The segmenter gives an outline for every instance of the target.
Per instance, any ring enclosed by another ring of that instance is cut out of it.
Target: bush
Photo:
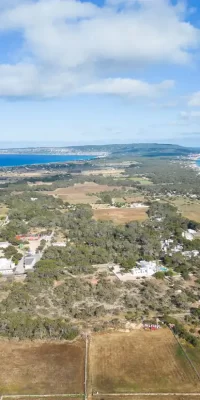
[[[157,280],[158,279],[163,280],[165,276],[165,273],[161,271],[159,271],[155,273],[154,276]]]

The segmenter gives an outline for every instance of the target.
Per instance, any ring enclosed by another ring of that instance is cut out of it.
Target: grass
[[[19,396],[13,398],[16,400],[24,400],[28,399],[35,400],[64,400],[62,399],[71,400],[79,400],[84,398],[84,395],[73,395],[69,394],[71,395],[64,395],[56,396],[48,395],[44,397],[36,396],[31,396],[31,398],[28,394],[26,397],[21,397]],[[9,400],[10,398],[11,397],[3,396],[3,399],[5,400]]]
[[[82,339],[73,343],[67,342],[46,342],[37,341],[33,342],[25,341],[20,342],[14,341],[0,341],[0,348],[1,357],[0,370],[0,394],[25,395],[36,394],[40,395],[57,393],[61,394],[72,393],[76,394],[84,392],[84,371],[85,343]]]
[[[71,187],[55,189],[57,190],[50,192],[45,192],[45,194],[49,194],[62,199],[64,201],[66,201],[72,204],[95,204],[99,197],[95,196],[95,193],[98,193],[106,191],[113,191],[111,190],[118,188],[114,186],[100,185],[99,185],[92,182],[87,182],[83,184],[77,184]]]
[[[84,398],[84,395],[73,395],[69,394],[71,395],[64,395],[56,396],[48,395],[44,397],[36,396],[31,396],[31,398],[28,394],[26,397],[21,397],[19,396],[13,398],[16,400],[24,400],[28,399],[35,400],[45,400],[43,399],[50,400],[60,400],[64,399],[69,400],[79,400]],[[3,396],[3,398],[4,400],[8,400],[11,398],[7,396]]]
[[[8,213],[8,208],[6,206],[2,205],[0,205],[0,217],[6,217]]]
[[[147,178],[136,176],[134,177],[130,177],[128,178],[129,180],[141,183],[143,185],[151,185],[154,183],[152,182]]]
[[[171,201],[170,202],[170,203],[176,206],[183,216],[187,218],[195,221],[200,222],[200,201],[196,200],[191,200],[181,197]]]
[[[128,333],[124,333],[118,332],[114,333],[98,334],[93,336],[90,345],[90,384],[93,392],[106,393],[120,393],[149,392],[151,393],[196,392],[200,391],[200,383],[196,375],[186,357],[177,353],[177,343],[171,332],[166,329],[154,332],[149,332],[138,330]]]
[[[196,368],[199,374],[200,374],[200,347],[195,347],[195,349],[192,345],[184,343],[182,344],[190,359]]]
[[[136,395],[132,396],[122,396],[124,395],[117,397],[119,396],[103,396],[105,395],[98,396],[94,395],[96,396],[93,396],[93,400],[95,399],[98,400],[176,400],[189,400],[193,399],[196,400],[200,400],[200,394],[199,396],[197,395],[189,397],[190,396],[176,395],[177,396],[171,395],[167,395],[145,396]]]
[[[146,208],[117,208],[113,209],[109,208],[104,208],[106,209],[97,209],[93,210],[93,214],[95,219],[98,220],[104,220],[102,221],[111,220],[117,224],[121,224],[132,221],[143,221],[147,219]]]

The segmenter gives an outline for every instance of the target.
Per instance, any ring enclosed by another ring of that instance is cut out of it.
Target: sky
[[[189,146],[200,146],[200,0],[35,0],[0,0],[0,143],[2,147],[9,143],[15,145],[26,143],[65,145],[148,142],[173,143]]]

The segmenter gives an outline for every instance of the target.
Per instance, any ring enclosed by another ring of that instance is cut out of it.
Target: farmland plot
[[[117,224],[122,224],[133,221],[143,221],[147,219],[147,208],[109,208],[105,209],[101,208],[103,209],[97,209],[93,210],[93,214],[95,219],[98,220],[104,220],[102,221],[111,220]]]
[[[7,395],[13,394],[18,395],[27,395],[68,394],[84,394],[84,370],[85,348],[85,342],[81,340],[72,343],[68,342],[45,342],[37,341],[33,342],[27,341],[22,342],[12,341],[0,341],[0,348],[1,360],[0,367],[0,393]]]
[[[90,386],[93,393],[132,393],[136,392],[167,393],[200,392],[200,382],[187,359],[182,353],[180,356],[180,348],[170,331],[163,329],[155,332],[135,331],[128,333],[124,333],[118,332],[114,333],[99,334],[92,336],[90,344]]]

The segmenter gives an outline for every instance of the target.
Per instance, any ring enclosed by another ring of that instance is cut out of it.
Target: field
[[[64,201],[66,201],[73,204],[78,204],[82,203],[85,204],[89,204],[96,203],[99,197],[95,196],[95,193],[98,193],[106,191],[111,191],[117,187],[104,185],[99,185],[92,182],[87,182],[83,184],[77,184],[71,187],[55,189],[57,190],[50,192],[49,191],[48,194],[53,195],[56,197],[60,198]],[[48,193],[47,192],[44,193],[47,194]],[[89,196],[87,195],[90,194]]]
[[[120,177],[123,172],[124,174],[125,170],[123,169],[112,168],[109,168],[105,169],[101,169],[95,170],[83,171],[82,174],[83,175],[87,176],[96,175],[111,176],[116,177]]]
[[[135,393],[149,392],[152,393],[169,393],[200,392],[200,383],[197,376],[193,370],[187,359],[170,331],[165,328],[159,331],[151,332],[136,330],[130,333],[115,332],[111,333],[99,334],[92,336],[90,344],[90,354],[89,358],[90,364],[90,390],[94,393]]]
[[[133,176],[135,177],[129,177],[128,179],[132,181],[134,181],[140,183],[142,185],[151,185],[152,183],[148,178],[137,176]]]
[[[154,395],[142,395],[144,396],[139,395],[121,396],[103,396],[103,399],[101,394],[101,396],[95,395],[94,397],[93,395],[93,400],[95,399],[98,400],[189,400],[193,399],[196,400],[200,400],[200,395],[184,395],[175,395],[177,396],[171,395],[157,395],[157,393],[154,397]]]
[[[65,395],[51,396],[53,395],[47,396],[45,394],[45,397],[41,395],[42,396],[30,396],[32,397],[26,396],[24,397],[23,395],[22,397],[18,396],[14,397],[15,400],[45,400],[65,400],[63,399],[70,400],[79,400],[84,398],[84,395]],[[8,396],[1,396],[1,400],[2,400],[2,397],[4,400],[8,400],[11,398]],[[198,398],[197,400],[199,400]]]
[[[171,201],[171,204],[175,205],[184,217],[195,221],[200,222],[200,202],[197,200],[191,200],[180,197],[173,201]]]
[[[0,393],[8,395],[13,394],[23,395],[28,394],[42,395],[43,394],[62,394],[71,393],[80,394],[84,393],[84,370],[85,348],[85,342],[80,340],[73,343],[66,342],[62,343],[55,342],[45,343],[39,341],[35,342],[0,341],[0,348],[1,359],[0,368]]]
[[[95,219],[98,220],[111,220],[115,223],[121,224],[132,221],[143,221],[148,218],[147,217],[147,213],[146,215],[147,208],[106,208],[102,209],[97,209],[93,210],[93,214]]]
[[[6,217],[8,213],[8,208],[6,206],[2,205],[0,205],[0,217]]]

